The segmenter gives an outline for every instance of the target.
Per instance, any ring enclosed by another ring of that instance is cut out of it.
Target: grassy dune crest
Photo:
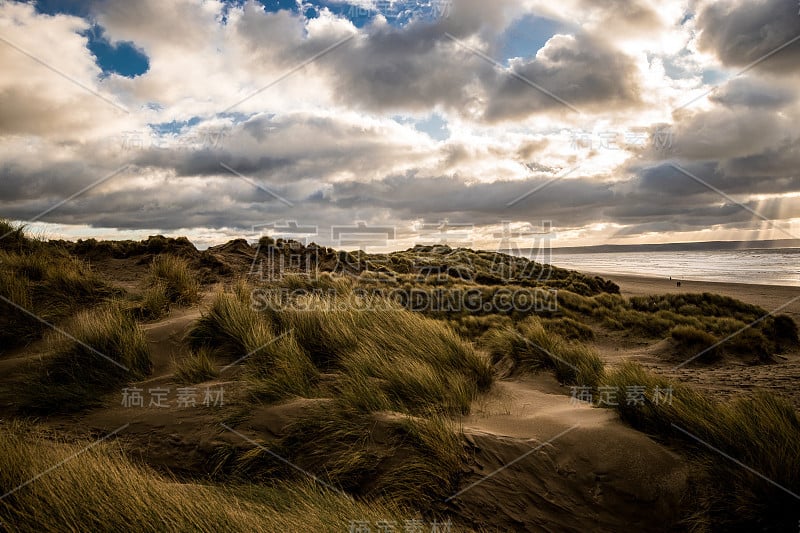
[[[0,346],[11,348],[26,344],[40,337],[47,327],[43,321],[54,323],[64,320],[79,310],[108,298],[119,292],[111,288],[96,275],[86,262],[72,256],[60,247],[46,247],[42,242],[32,239],[25,235],[23,228],[14,228],[7,223],[0,223],[0,236],[9,231],[13,232],[0,242]]]
[[[219,295],[189,335],[194,346],[209,346],[233,360],[246,357],[245,366],[263,397],[275,399],[289,395],[309,395],[318,372],[335,372],[341,375],[338,387],[341,398],[351,401],[351,406],[367,410],[394,410],[415,415],[433,410],[453,414],[466,413],[476,394],[489,388],[493,379],[493,369],[488,361],[444,323],[404,310],[386,301],[363,301],[354,307],[345,299],[313,297],[298,307],[271,307],[262,312],[253,309],[246,293]]]
[[[539,371],[543,369],[553,369],[560,382],[572,385],[597,385],[603,376],[603,364],[598,355],[581,343],[567,341],[558,334],[548,329],[540,319],[532,316],[515,325],[490,331],[480,340],[491,355],[493,363],[505,369],[512,375]]]

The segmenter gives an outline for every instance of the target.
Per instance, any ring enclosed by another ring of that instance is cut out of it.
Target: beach
[[[751,304],[759,306],[770,312],[778,314],[787,314],[796,320],[800,319],[800,287],[756,284],[679,280],[673,279],[631,275],[592,273],[601,277],[612,280],[619,285],[621,294],[627,297],[657,294],[703,293],[714,293],[738,299]],[[677,287],[677,281],[681,281],[681,286]]]

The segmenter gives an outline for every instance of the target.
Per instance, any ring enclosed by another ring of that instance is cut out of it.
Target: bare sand
[[[750,304],[757,305],[771,312],[777,310],[777,314],[786,313],[800,323],[800,287],[699,281],[692,281],[631,275],[592,273],[606,279],[610,279],[619,285],[623,296],[637,296],[653,294],[707,293],[714,293],[738,299]],[[681,281],[681,287],[677,286],[677,281]]]
[[[621,531],[632,528],[654,531],[674,531],[680,512],[682,498],[686,492],[690,466],[684,458],[621,422],[615,411],[572,401],[551,373],[543,373],[535,376],[497,382],[491,394],[475,402],[471,414],[461,421],[464,433],[473,446],[474,462],[463,483],[462,492],[453,501],[460,516],[478,521],[487,516],[492,516],[492,526],[498,531]]]

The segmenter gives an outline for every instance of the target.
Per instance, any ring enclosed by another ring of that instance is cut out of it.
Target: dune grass
[[[268,344],[276,336],[268,320],[260,313],[251,307],[248,301],[241,295],[229,293],[220,293],[214,299],[210,307],[197,322],[188,335],[188,341],[193,348],[207,347],[233,361],[237,360]]]
[[[25,234],[25,228],[24,224],[15,224],[11,221],[4,218],[0,218],[0,249],[8,250],[11,249],[18,249],[26,245],[28,240]]]
[[[691,326],[682,325],[674,327],[670,333],[677,349],[677,355],[680,357],[693,357],[698,354],[697,361],[705,363],[710,363],[719,360],[723,355],[722,349],[718,345],[719,340],[714,336],[707,332]]]
[[[58,247],[46,248],[42,245],[17,252],[0,249],[0,327],[0,345],[7,347],[23,345],[40,337],[47,327],[43,321],[53,323],[61,321],[78,310],[112,296],[118,293],[99,278],[85,262],[71,256]]]
[[[0,238],[0,313],[0,346],[10,348],[26,344],[40,337],[47,327],[44,322],[59,322],[72,314],[77,310],[111,296],[116,292],[98,278],[86,263],[72,256],[59,246],[49,246],[43,241],[29,237],[22,225],[15,225],[6,220],[0,219]]]
[[[133,308],[137,315],[144,320],[156,320],[164,316],[168,312],[171,303],[167,294],[167,288],[165,283],[154,279],[145,289],[141,295],[137,300]]]
[[[593,296],[585,296],[568,292],[559,292],[558,298],[561,313],[568,319],[574,319],[580,322],[597,322],[605,328],[654,339],[671,338],[675,341],[680,355],[691,352],[694,346],[704,348],[713,345],[712,338],[719,340],[721,344],[700,358],[699,362],[713,362],[728,354],[749,358],[756,362],[769,362],[773,360],[773,355],[798,345],[797,325],[792,318],[786,315],[769,316],[764,309],[732,298],[709,293],[641,296],[628,299],[615,294],[604,293]]]
[[[219,371],[213,357],[208,349],[203,348],[192,351],[184,357],[175,360],[175,378],[178,382],[186,384],[192,384],[201,383],[219,376]]]
[[[66,336],[59,332],[52,332],[48,338],[48,353],[31,367],[32,383],[26,383],[21,392],[23,409],[49,413],[74,411],[99,403],[101,394],[129,381],[142,378],[150,372],[152,366],[148,345],[142,330],[131,314],[119,303],[114,302],[79,313],[65,326]]]
[[[158,289],[163,291],[164,297],[168,302],[178,305],[189,305],[199,301],[199,284],[188,263],[185,259],[172,255],[158,255],[152,261],[148,275],[148,286],[152,289]]]
[[[707,486],[701,492],[700,511],[693,519],[693,525],[699,530],[722,531],[781,531],[796,527],[798,499],[790,493],[800,494],[800,417],[789,402],[773,394],[760,392],[725,403],[718,402],[689,387],[671,382],[648,372],[635,363],[625,363],[606,377],[603,384],[624,389],[629,386],[644,386],[650,392],[656,387],[673,390],[671,402],[654,402],[649,396],[643,405],[632,405],[622,402],[616,407],[623,419],[638,429],[661,437],[680,440],[688,444],[708,472]],[[723,454],[748,467],[741,466]]]
[[[90,440],[70,443],[53,441],[42,429],[20,422],[0,422],[0,490],[4,494],[59,463],[64,463],[4,498],[0,510],[0,529],[8,531],[187,531],[346,531],[353,521],[363,520],[373,524],[381,520],[394,520],[401,524],[403,519],[418,517],[418,513],[382,499],[364,503],[322,487],[306,479],[288,483],[272,482],[263,486],[246,483],[224,485],[184,483],[134,463],[113,443],[105,442],[87,449]]]
[[[292,332],[285,332],[281,335],[277,336],[268,344],[251,354],[246,363],[245,377],[251,384],[250,392],[255,398],[270,402],[293,397],[312,397],[316,391],[315,386],[319,377],[319,372],[302,348]]]
[[[280,307],[271,306],[260,312],[253,309],[248,293],[239,289],[233,294],[220,294],[190,333],[189,338],[193,346],[210,346],[234,360],[247,356],[244,365],[258,395],[266,400],[295,395],[306,396],[313,392],[313,385],[320,372],[338,372],[342,376],[337,389],[341,396],[352,401],[352,406],[367,410],[384,409],[419,414],[429,411],[457,414],[468,412],[470,403],[479,392],[488,390],[494,378],[490,363],[444,323],[404,310],[385,300],[365,299],[355,296],[325,298],[313,295]]]
[[[278,452],[302,468],[315,473],[327,483],[364,499],[387,498],[402,505],[433,512],[441,508],[442,501],[457,490],[459,478],[466,464],[465,443],[457,427],[449,419],[442,417],[420,418],[386,412],[368,413],[354,410],[339,402],[313,408],[288,426],[286,435],[276,444]],[[295,477],[298,473],[273,460],[262,448],[255,448],[237,458],[237,471],[249,479],[270,479],[277,475]]]
[[[594,386],[602,379],[603,365],[598,355],[589,348],[580,343],[566,341],[553,331],[548,331],[539,317],[531,316],[514,326],[490,331],[480,341],[490,354],[494,364],[508,369],[509,374],[521,374],[550,369],[554,370],[557,378],[564,384]]]

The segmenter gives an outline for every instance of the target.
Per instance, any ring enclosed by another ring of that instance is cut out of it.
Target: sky
[[[0,0],[0,216],[27,222],[33,231],[52,238],[142,238],[153,234],[186,235],[200,247],[271,233],[335,246],[365,240],[360,246],[399,248],[436,242],[490,249],[501,243],[524,247],[545,238],[552,246],[800,238],[800,7],[795,0],[514,0],[328,0],[324,1],[256,0],[45,0],[26,2]]]

